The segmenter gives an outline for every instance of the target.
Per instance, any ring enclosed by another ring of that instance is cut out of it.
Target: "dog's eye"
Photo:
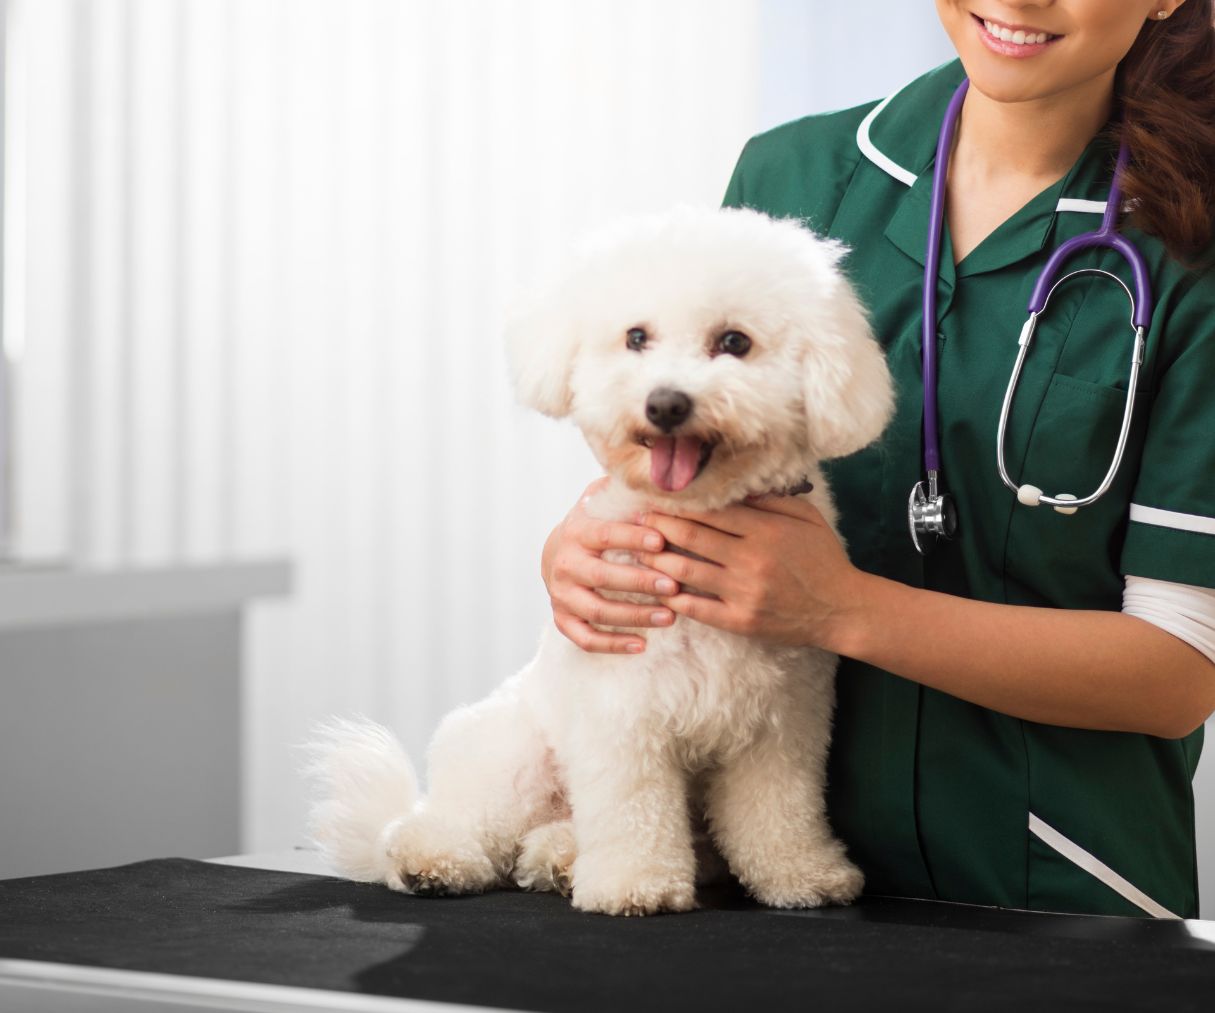
[[[714,350],[715,354],[726,354],[738,357],[744,357],[752,347],[751,339],[741,331],[732,330],[725,333],[718,338]]]
[[[631,350],[636,351],[640,351],[645,347],[648,336],[645,330],[639,327],[635,327],[628,330],[626,336],[626,347]]]

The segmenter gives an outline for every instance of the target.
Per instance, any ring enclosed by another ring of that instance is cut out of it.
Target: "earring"
[[[1169,16],[1169,12],[1166,10],[1159,10],[1156,14],[1157,20],[1164,20]]]

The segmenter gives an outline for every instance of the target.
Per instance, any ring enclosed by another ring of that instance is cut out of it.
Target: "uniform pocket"
[[[1068,910],[1080,913],[1123,913],[1117,910],[1109,910],[1103,902],[1112,900],[1098,888],[1095,897],[1092,887],[1098,884],[1111,891],[1140,911],[1155,918],[1174,919],[1179,917],[1149,896],[1097,857],[1030,812],[1028,816],[1028,829],[1033,838],[1030,849],[1029,898],[1031,906],[1054,910]],[[1085,903],[1085,897],[1092,898],[1092,903]]]
[[[1107,471],[1115,449],[1125,403],[1126,391],[1102,386],[1061,374],[1054,374],[1033,426],[1021,480],[1038,486],[1049,494],[1068,492],[1079,497],[1088,495],[1097,487]],[[1141,407],[1141,397],[1136,398],[1136,407]]]
[[[1131,431],[1120,467],[1109,490],[1095,503],[1067,516],[1049,507],[1012,507],[1004,566],[1010,582],[1010,602],[1062,604],[1082,608],[1118,608],[1122,581],[1117,569],[1130,496],[1139,467],[1148,399],[1142,392],[1137,396]],[[1022,467],[1010,476],[1019,484],[1033,484],[1052,497],[1065,493],[1081,498],[1089,495],[1100,485],[1112,461],[1124,410],[1126,392],[1058,373],[1053,376],[1034,419]],[[1032,405],[1014,403],[1013,410],[1032,411]]]

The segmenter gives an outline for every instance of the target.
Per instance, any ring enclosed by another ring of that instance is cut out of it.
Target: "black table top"
[[[729,889],[705,894],[702,909],[686,914],[622,920],[576,912],[561,897],[504,891],[471,898],[417,898],[334,878],[165,859],[114,868],[0,882],[0,958],[15,958],[531,1010],[687,1009],[700,1011],[754,1009],[844,1010],[903,1009],[1120,1009],[1215,1010],[1215,933],[1213,924],[1035,913],[902,899],[864,898],[852,907],[790,912],[762,908]]]

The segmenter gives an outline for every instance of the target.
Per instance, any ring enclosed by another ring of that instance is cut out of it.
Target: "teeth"
[[[986,30],[995,38],[1018,45],[1044,44],[1050,37],[1048,33],[1028,33],[1023,30],[1014,31],[985,19],[983,23]]]

